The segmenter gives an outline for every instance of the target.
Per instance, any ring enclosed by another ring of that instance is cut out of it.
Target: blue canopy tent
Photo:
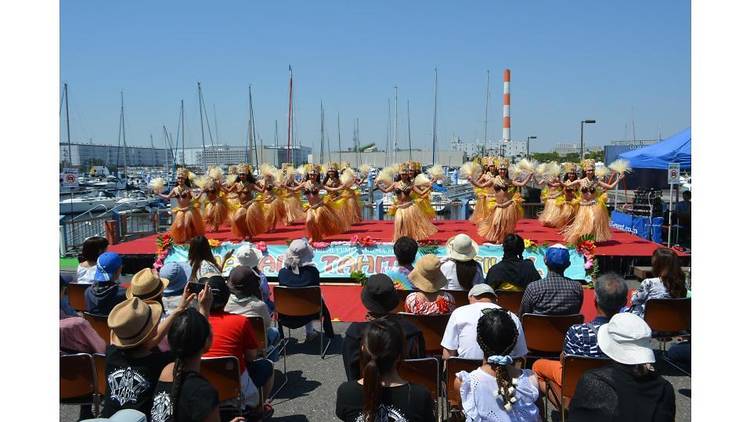
[[[637,169],[649,169],[666,170],[670,163],[679,163],[681,170],[691,169],[691,128],[688,128],[658,143],[642,148],[626,152],[619,154],[619,158],[624,159],[629,161],[632,168]]]

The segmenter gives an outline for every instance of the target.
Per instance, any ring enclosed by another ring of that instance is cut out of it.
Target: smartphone
[[[188,285],[188,292],[197,294],[199,293],[204,289],[205,283],[197,282],[189,282]]]

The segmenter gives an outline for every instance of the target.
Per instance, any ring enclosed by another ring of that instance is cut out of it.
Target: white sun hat
[[[650,346],[651,336],[651,329],[642,318],[634,314],[625,312],[614,315],[609,322],[600,326],[597,335],[598,344],[601,350],[609,357],[616,362],[629,365],[635,365],[655,362],[654,353]]]
[[[449,257],[454,260],[463,262],[472,260],[478,253],[479,248],[478,244],[467,235],[462,233],[451,238],[447,241],[446,246]]]

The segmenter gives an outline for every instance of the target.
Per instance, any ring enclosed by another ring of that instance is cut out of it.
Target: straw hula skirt
[[[358,223],[362,221],[360,195],[356,189],[348,188],[343,190],[341,195],[344,201],[344,207],[347,217],[348,221],[352,224]]]
[[[210,226],[216,230],[227,221],[229,213],[229,208],[226,199],[220,195],[215,200],[206,202],[205,208],[204,221],[206,226]]]
[[[516,223],[523,217],[523,210],[522,206],[523,198],[519,195],[514,195],[512,199],[508,200],[503,203],[495,203],[494,208],[485,219],[478,224],[478,234],[493,243],[502,243],[506,236],[515,232]]]
[[[257,235],[266,231],[266,222],[263,209],[263,204],[256,199],[243,203],[232,215],[231,224],[232,234],[241,239]]]
[[[173,241],[178,244],[189,242],[194,237],[205,233],[204,225],[199,210],[191,204],[190,206],[173,210],[173,220],[170,231]]]
[[[402,203],[398,203],[393,205],[390,212],[394,217],[394,229],[393,240],[394,242],[404,235],[418,241],[427,239],[433,235],[438,231],[437,227],[432,224],[430,216],[426,214],[424,209],[412,201]]]
[[[611,239],[611,233],[609,227],[609,214],[606,206],[607,194],[600,194],[597,198],[589,201],[581,201],[576,212],[574,221],[562,230],[563,237],[567,243],[576,243],[582,237],[588,235],[592,235],[595,242],[602,242]]]
[[[306,213],[305,226],[308,237],[312,242],[322,241],[325,236],[336,234],[342,232],[342,226],[344,223],[340,217],[336,215],[331,206],[322,201],[316,204],[308,206],[305,212]]]
[[[267,229],[274,228],[277,224],[285,222],[287,215],[284,201],[279,195],[270,195],[266,193],[260,194],[259,202],[261,203],[265,220],[265,228]]]
[[[475,186],[474,190],[476,199],[473,212],[469,220],[476,224],[484,220],[491,211],[488,205],[488,201],[489,197],[485,188],[476,188]]]
[[[283,202],[285,216],[283,222],[287,225],[291,225],[305,217],[305,212],[301,202],[300,193],[290,191],[287,189],[280,189],[278,194]]]
[[[538,215],[538,219],[544,227],[561,227],[557,225],[561,221],[562,207],[564,201],[564,196],[560,190],[550,192],[548,188],[545,188],[542,192],[541,196],[545,205],[543,211]],[[563,201],[558,201],[558,198],[562,198]]]

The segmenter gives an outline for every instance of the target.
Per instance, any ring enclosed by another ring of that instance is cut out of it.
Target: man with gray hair
[[[532,368],[540,380],[540,392],[547,388],[547,383],[555,383],[559,387],[562,383],[562,361],[565,355],[574,355],[598,358],[607,358],[600,348],[597,341],[597,331],[601,325],[609,322],[610,318],[616,314],[626,305],[628,289],[624,279],[615,273],[606,273],[595,280],[595,305],[598,315],[590,322],[571,326],[566,333],[563,351],[559,360],[540,359],[533,364]]]

